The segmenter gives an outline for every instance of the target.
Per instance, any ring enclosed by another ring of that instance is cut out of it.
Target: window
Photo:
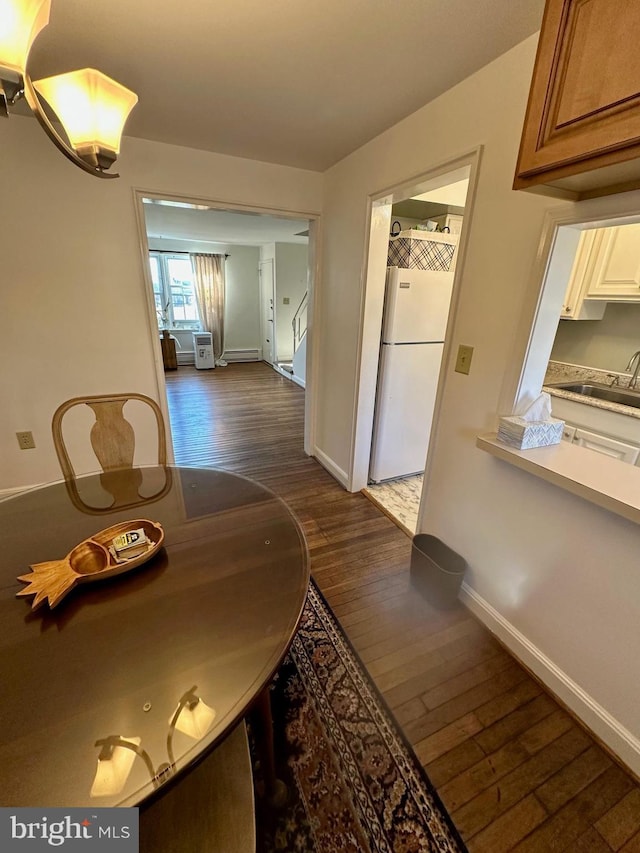
[[[150,251],[149,258],[156,311],[159,328],[188,329],[200,329],[201,325],[198,314],[194,285],[194,278],[190,259],[187,255],[163,253]]]

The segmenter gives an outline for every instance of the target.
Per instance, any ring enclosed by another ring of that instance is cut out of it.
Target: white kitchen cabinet
[[[449,233],[453,234],[460,235],[463,221],[463,216],[459,214],[450,214],[448,213],[430,217],[429,218],[438,223],[439,230],[442,231],[446,228],[449,228]]]
[[[640,464],[640,419],[606,409],[599,408],[588,404],[552,395],[551,399],[553,416],[565,421],[562,440],[617,458],[634,465]]]
[[[562,440],[612,457],[629,464],[635,465],[639,463],[640,453],[640,446],[610,436],[587,430],[575,425],[565,423]]]
[[[590,299],[622,302],[640,302],[640,224],[627,225],[595,230],[594,263],[588,273],[588,281],[585,295]]]
[[[602,435],[609,436],[635,446],[640,446],[640,419],[620,412],[594,406],[589,403],[552,395],[551,398],[552,416],[564,421],[567,427],[572,426]]]
[[[600,300],[586,300],[587,291],[593,279],[593,271],[598,258],[597,254],[605,229],[593,229],[582,233],[568,283],[561,315],[561,319],[574,320],[594,320],[603,318],[607,303]]]
[[[634,445],[603,435],[578,428],[575,432],[573,443],[586,448],[612,457],[633,465],[637,463],[640,452],[640,446]]]

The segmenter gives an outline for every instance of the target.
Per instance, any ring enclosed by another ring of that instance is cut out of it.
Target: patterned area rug
[[[272,701],[279,776],[289,785],[289,803],[281,810],[270,809],[258,798],[258,853],[281,851],[288,853],[416,853],[424,851],[465,851],[466,849],[426,775],[392,719],[382,700],[322,597],[312,582],[298,633],[272,687]]]

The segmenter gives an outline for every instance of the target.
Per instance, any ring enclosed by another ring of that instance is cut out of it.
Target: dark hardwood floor
[[[304,391],[264,364],[251,363],[204,371],[184,367],[166,376],[176,463],[218,466],[257,479],[282,497],[301,521],[309,543],[312,574],[406,734],[472,853],[510,851],[640,851],[640,787],[461,605],[452,611],[437,612],[412,589],[409,582],[410,539],[363,495],[347,493],[318,463],[304,455],[302,444]]]

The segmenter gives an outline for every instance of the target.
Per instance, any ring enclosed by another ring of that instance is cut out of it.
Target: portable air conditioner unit
[[[195,367],[198,369],[210,369],[215,367],[213,351],[212,336],[210,332],[193,332],[193,341],[195,357]]]

